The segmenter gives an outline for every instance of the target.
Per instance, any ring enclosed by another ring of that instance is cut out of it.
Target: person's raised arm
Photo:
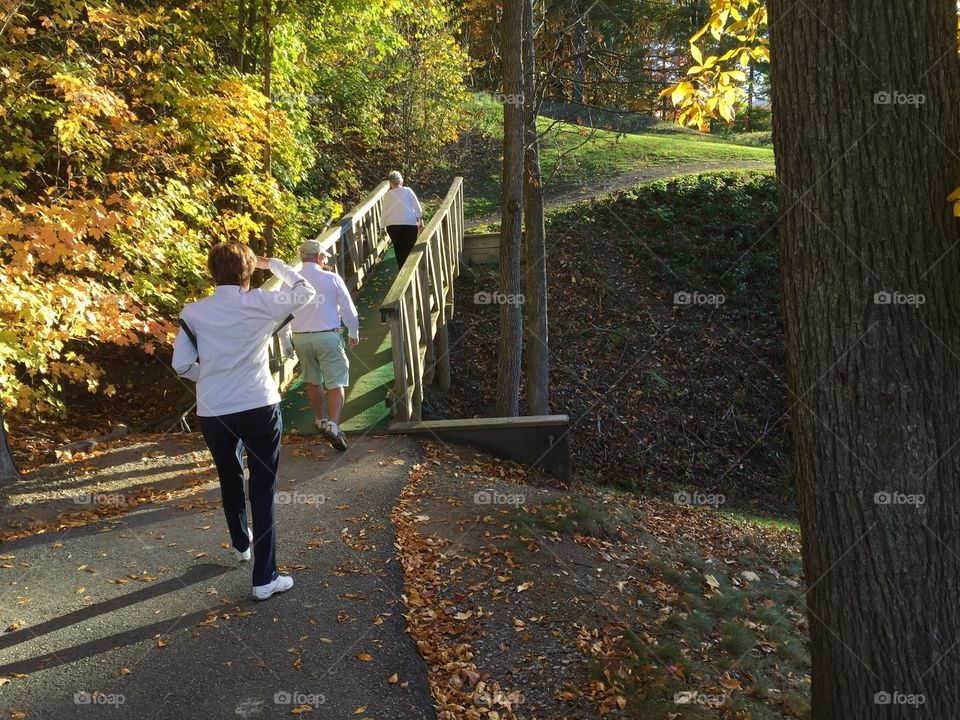
[[[279,259],[273,258],[257,257],[257,269],[265,270],[269,269],[273,274],[279,278],[286,287],[280,291],[266,291],[261,294],[275,320],[280,321],[310,303],[316,297],[316,290],[302,275]]]

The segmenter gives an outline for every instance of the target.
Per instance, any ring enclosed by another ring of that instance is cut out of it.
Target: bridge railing
[[[351,291],[359,289],[365,277],[382,253],[386,250],[388,242],[381,225],[383,199],[389,189],[389,183],[385,181],[380,184],[358,204],[351,209],[340,221],[323,232],[315,238],[321,243],[322,250],[331,256],[331,264],[345,281]]]
[[[464,208],[463,177],[457,177],[437,211],[421,234],[380,307],[381,321],[390,323],[394,370],[394,383],[391,413],[395,421],[420,420],[424,385],[429,385],[436,377],[443,391],[450,388],[450,362],[447,324],[454,314],[454,279],[459,275],[464,233]]]
[[[329,266],[335,268],[351,291],[359,289],[373,266],[386,249],[389,243],[381,226],[383,198],[389,188],[389,183],[385,181],[379,185],[335,224],[320,233],[315,239],[320,242],[322,251],[330,256]],[[291,380],[296,361],[289,326],[273,337],[270,348],[270,368],[281,388]],[[277,277],[270,277],[261,287],[267,290],[278,290],[282,283]],[[291,266],[300,269],[300,259],[296,257]]]

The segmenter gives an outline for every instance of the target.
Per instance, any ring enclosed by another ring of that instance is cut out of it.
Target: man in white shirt
[[[301,244],[302,275],[316,291],[315,298],[295,314],[292,326],[294,347],[300,363],[302,379],[306,385],[308,397],[317,415],[316,426],[338,450],[347,450],[346,438],[339,426],[341,412],[344,404],[345,389],[349,384],[349,362],[345,351],[341,329],[341,320],[349,331],[349,344],[352,348],[359,343],[359,316],[345,283],[337,273],[326,270],[320,242],[308,239]]]
[[[177,374],[197,382],[197,409],[201,430],[215,462],[220,482],[223,509],[238,560],[249,561],[253,548],[253,596],[260,601],[292,588],[293,578],[277,573],[274,500],[282,427],[279,392],[270,372],[268,346],[272,335],[291,315],[314,299],[316,292],[302,276],[279,260],[257,257],[248,246],[234,242],[215,245],[208,254],[208,268],[217,288],[212,295],[185,306],[180,316],[181,331],[175,339],[172,365]],[[249,288],[253,269],[268,269],[292,288],[282,293]],[[248,454],[249,490],[253,524],[252,531],[247,520],[242,457],[244,447]]]

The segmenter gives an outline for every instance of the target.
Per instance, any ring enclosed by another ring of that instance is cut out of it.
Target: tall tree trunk
[[[273,55],[272,34],[273,12],[273,0],[263,0],[263,32],[264,36],[263,53],[263,92],[268,100],[268,108],[272,111],[272,71]],[[274,220],[272,214],[268,214],[264,219],[264,232],[261,252],[268,257],[274,257]],[[269,179],[272,175],[272,143],[269,136],[272,131],[272,123],[268,114],[266,124],[268,138],[264,146],[264,152],[263,163],[265,176]]]
[[[535,68],[535,35],[533,15],[533,0],[523,0],[523,47],[525,146],[525,180],[523,188],[524,220],[524,257],[525,301],[523,307],[526,374],[525,383],[528,415],[544,415],[549,413],[549,370],[546,263],[543,190],[540,165],[539,142],[536,122],[539,106]]]
[[[960,426],[956,420],[960,391],[960,267],[957,223],[945,198],[960,182],[959,72],[956,41],[957,9],[954,0],[874,3],[863,0],[769,0],[775,144],[781,214],[779,225],[785,329],[793,400],[794,467],[800,507],[812,664],[812,719],[817,720],[917,717],[955,719],[960,705]]]
[[[577,16],[574,27],[574,65],[572,95],[572,102],[575,104],[582,104],[583,100],[583,89],[585,70],[585,63],[583,55],[586,41],[586,35],[585,20],[578,2],[574,7],[574,11]]]
[[[246,73],[246,53],[248,25],[248,7],[247,0],[239,0],[238,5],[236,42],[236,52],[237,54],[235,64],[240,73]],[[251,1],[251,12],[253,3]]]
[[[499,256],[499,293],[500,331],[496,397],[496,411],[499,416],[515,416],[519,414],[519,392],[523,336],[522,307],[518,302],[507,302],[521,295],[520,263],[524,160],[524,136],[523,103],[506,102],[504,106],[504,141],[501,206],[502,210]],[[527,0],[504,0],[502,27],[502,73],[503,93],[508,100],[519,98],[523,92],[523,75],[521,37],[523,15],[522,4]]]
[[[20,475],[11,455],[8,447],[5,430],[2,407],[0,407],[0,484],[10,483],[20,479]]]

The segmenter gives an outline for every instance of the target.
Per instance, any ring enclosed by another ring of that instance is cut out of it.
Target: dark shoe
[[[345,435],[338,425],[332,421],[327,424],[327,433],[334,448],[344,452],[348,447]]]

